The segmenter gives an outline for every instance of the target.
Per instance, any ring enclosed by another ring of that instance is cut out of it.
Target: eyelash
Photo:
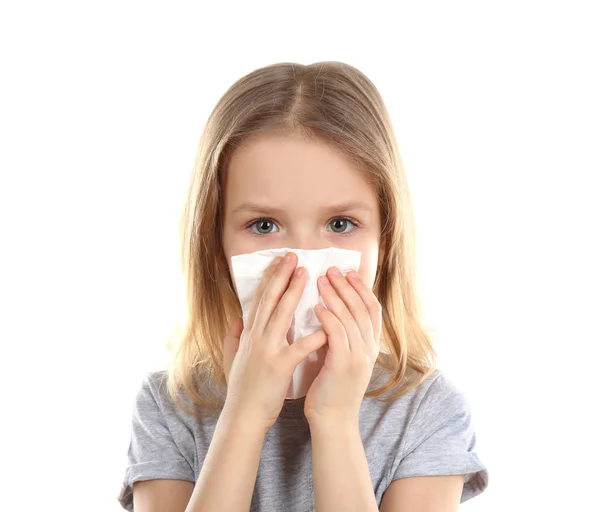
[[[266,236],[273,233],[267,233],[263,234],[254,232],[249,228],[260,222],[267,221],[276,224],[271,218],[262,217],[253,220],[246,225],[246,229],[250,232],[251,235],[261,237]],[[336,217],[331,220],[328,225],[337,220],[343,220],[347,221],[355,228],[348,232],[344,233],[335,233],[341,236],[349,236],[353,234],[355,230],[360,227],[358,223],[353,219],[349,217],[340,216],[342,217]]]

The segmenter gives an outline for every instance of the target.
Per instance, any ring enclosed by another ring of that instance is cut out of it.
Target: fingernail
[[[293,257],[291,252],[288,252],[285,257],[285,261],[289,263],[290,262],[292,261]]]
[[[304,269],[302,267],[298,267],[295,271],[295,277],[299,278],[303,276],[304,274]]]
[[[347,274],[351,279],[355,279],[358,278],[358,273],[356,271],[352,271]]]
[[[337,267],[332,267],[330,270],[331,275],[335,276],[337,277],[341,275],[341,273]]]
[[[319,280],[321,284],[321,285],[326,286],[330,284],[328,278],[326,276],[322,276]]]
[[[274,258],[273,263],[272,262],[273,267],[278,267],[282,260],[282,258],[278,256],[279,257]]]

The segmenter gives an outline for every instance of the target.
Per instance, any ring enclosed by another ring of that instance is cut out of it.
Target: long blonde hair
[[[300,133],[323,140],[346,155],[362,170],[378,195],[381,215],[381,247],[384,257],[375,279],[373,290],[382,306],[383,322],[379,363],[389,371],[387,382],[364,395],[380,397],[389,391],[395,391],[386,400],[395,399],[414,388],[429,376],[435,368],[435,354],[430,337],[422,326],[419,303],[416,293],[414,221],[412,203],[389,114],[375,85],[358,69],[342,62],[320,62],[309,65],[283,62],[256,69],[235,82],[219,100],[208,119],[200,139],[186,202],[181,220],[182,264],[187,293],[187,316],[168,374],[168,389],[173,400],[186,412],[196,414],[179,403],[178,394],[183,389],[198,406],[212,408],[221,405],[225,386],[222,341],[233,318],[242,314],[228,269],[222,245],[222,175],[234,148],[251,135],[270,133]],[[417,377],[404,386],[409,369]]]

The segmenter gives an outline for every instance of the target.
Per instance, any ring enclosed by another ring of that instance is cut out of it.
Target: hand
[[[223,410],[240,420],[252,422],[267,430],[275,423],[283,405],[295,368],[304,358],[324,345],[327,339],[324,331],[320,330],[291,344],[287,341],[286,336],[305,286],[307,273],[301,266],[296,270],[297,256],[293,253],[288,253],[289,259],[276,258],[268,268],[257,290],[252,310],[249,314],[247,325],[243,326],[241,319],[236,318],[224,340],[224,366],[227,385],[227,394]]]
[[[310,387],[305,402],[305,414],[310,424],[321,421],[346,422],[357,422],[363,397],[369,384],[375,362],[379,354],[382,319],[381,312],[381,305],[373,293],[363,282],[357,272],[351,272],[345,277],[334,268],[330,268],[327,276],[323,276],[318,280],[319,291],[327,308],[316,305],[315,312],[328,336],[327,354],[322,368]]]

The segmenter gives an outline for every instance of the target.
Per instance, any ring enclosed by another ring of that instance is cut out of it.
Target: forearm
[[[378,508],[373,489],[367,461],[362,442],[358,425],[311,425],[313,476],[313,482],[316,508],[317,512],[334,512],[338,511],[351,512],[377,512]]]
[[[218,420],[212,440],[200,474],[189,503],[185,512],[245,512],[249,511],[266,431],[252,427],[252,422],[243,420],[224,410]]]

